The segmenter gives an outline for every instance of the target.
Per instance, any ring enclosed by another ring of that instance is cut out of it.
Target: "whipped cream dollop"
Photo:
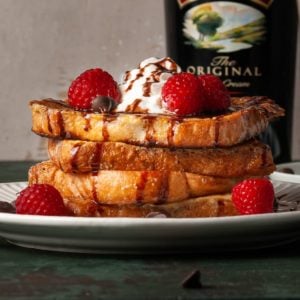
[[[181,68],[169,57],[159,59],[152,57],[141,62],[138,68],[124,73],[123,82],[119,87],[122,95],[120,104],[117,106],[116,111],[121,112],[150,113],[169,113],[164,106],[161,96],[161,91],[163,86],[168,79],[170,77],[174,74],[181,72]]]

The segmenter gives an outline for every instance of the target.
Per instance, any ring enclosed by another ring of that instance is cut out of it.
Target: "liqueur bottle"
[[[273,123],[262,136],[263,140],[271,146],[276,164],[277,163],[291,160],[291,148],[294,82],[298,18],[297,1],[293,0],[286,1],[280,0],[233,0],[229,1],[219,0],[165,0],[167,47],[168,56],[177,61],[184,71],[197,74],[209,73],[220,76],[232,95],[238,97],[256,95],[262,95],[270,97],[286,110],[286,117]]]

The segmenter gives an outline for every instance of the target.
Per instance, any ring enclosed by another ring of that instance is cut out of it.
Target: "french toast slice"
[[[180,117],[173,115],[136,114],[132,113],[112,113],[108,114],[79,111],[72,109],[63,101],[57,101],[49,99],[41,100],[34,100],[30,102],[32,114],[32,130],[39,135],[54,138],[60,138],[77,139],[89,141],[117,141],[131,144],[151,146],[192,148],[235,145],[256,136],[267,128],[269,122],[276,118],[284,115],[284,110],[267,97],[244,97],[242,98],[232,98],[229,110],[225,113],[219,115],[192,117]]]
[[[50,160],[32,166],[29,171],[29,184],[41,183],[53,185],[61,194],[63,198],[69,199],[75,197],[83,199],[92,199],[97,202],[104,204],[119,205],[151,203],[154,204],[176,202],[196,197],[230,192],[233,186],[244,178],[227,178],[215,177],[183,172],[153,171],[114,171],[108,170],[91,173],[77,173],[79,174],[65,173]]]
[[[95,142],[75,140],[67,140],[49,139],[48,146],[49,156],[54,163],[65,172],[70,173],[94,172],[100,170],[146,171],[156,170],[161,171],[178,171],[211,176],[226,177],[257,176],[262,176],[271,174],[275,169],[270,148],[258,140],[253,140],[231,147],[221,148],[175,149],[137,146],[118,142]]]
[[[195,198],[173,203],[163,204],[145,204],[139,205],[135,204],[129,205],[108,205],[100,204],[91,199],[84,199],[75,197],[68,199],[64,198],[65,205],[73,212],[75,216],[88,217],[145,217],[159,213],[172,218],[186,218],[209,217],[232,216],[238,214],[231,200],[231,193],[226,194],[223,194],[207,196]]]

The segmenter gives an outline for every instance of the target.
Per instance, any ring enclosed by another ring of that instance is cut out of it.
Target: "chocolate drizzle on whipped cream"
[[[166,57],[161,59],[153,58],[149,58],[141,62],[138,68],[130,71],[126,71],[123,78],[123,83],[119,86],[122,94],[122,100],[116,110],[119,112],[133,112],[137,113],[141,112],[146,113],[168,113],[163,105],[161,97],[161,90],[164,84],[173,74],[180,73],[181,71],[180,67],[170,58]],[[136,105],[137,101],[139,105]]]
[[[146,97],[150,97],[151,95],[151,88],[152,82],[150,81],[146,81],[143,87],[143,96]],[[147,80],[149,80],[148,77]]]

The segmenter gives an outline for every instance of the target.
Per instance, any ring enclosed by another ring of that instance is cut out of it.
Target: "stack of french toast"
[[[99,97],[103,109],[97,111],[89,109],[82,110],[70,106],[69,102],[49,99],[30,101],[32,115],[32,131],[48,139],[49,160],[37,164],[29,169],[29,184],[44,183],[53,185],[62,195],[65,205],[77,216],[114,217],[149,217],[158,214],[170,217],[205,217],[235,215],[237,213],[231,199],[231,190],[238,183],[247,178],[266,176],[275,170],[270,148],[255,138],[267,128],[269,122],[284,114],[283,110],[267,97],[253,97],[231,98],[229,108],[219,113],[190,116],[152,112],[144,109],[134,110],[134,108],[141,107],[140,98],[135,100],[127,106],[127,110],[118,111],[118,105],[110,103],[111,98]],[[166,67],[160,63],[160,68]]]

